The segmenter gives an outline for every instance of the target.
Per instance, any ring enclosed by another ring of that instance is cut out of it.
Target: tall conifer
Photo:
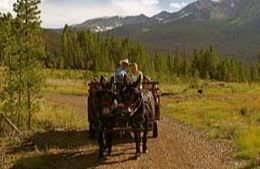
[[[40,10],[37,8],[41,1],[39,0],[18,0],[14,5],[14,10],[17,16],[16,19],[16,31],[18,42],[19,67],[19,94],[18,105],[22,111],[23,104],[25,104],[24,109],[28,113],[27,124],[29,129],[31,128],[31,124],[32,114],[36,107],[35,100],[35,95],[39,90],[41,85],[42,79],[41,69],[42,67],[40,62],[44,55],[44,51],[42,35],[42,31],[40,25],[41,21],[40,20]]]

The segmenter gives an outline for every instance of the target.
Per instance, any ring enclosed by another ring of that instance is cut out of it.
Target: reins
[[[143,100],[143,94],[141,92],[141,98],[137,107],[132,111],[130,116],[132,116],[138,111],[142,104]]]

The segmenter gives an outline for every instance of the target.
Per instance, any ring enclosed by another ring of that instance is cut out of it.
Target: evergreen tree
[[[193,51],[193,55],[191,63],[191,69],[190,67],[192,75],[193,76],[195,76],[195,74],[199,75],[199,70],[198,72],[200,59],[199,56],[197,49],[194,49]]]
[[[40,25],[41,21],[40,20],[40,11],[37,6],[40,4],[40,0],[18,0],[14,5],[14,10],[17,16],[16,19],[16,32],[18,41],[19,69],[19,86],[18,107],[20,108],[19,112],[23,110],[23,106],[28,115],[27,122],[29,130],[31,127],[32,114],[37,106],[35,103],[36,98],[35,97],[37,93],[40,89],[42,81],[41,66],[40,60],[43,60],[44,52],[43,42],[42,35],[42,31]]]
[[[251,62],[250,69],[250,82],[252,82],[256,81],[257,74],[257,70],[256,65],[255,65],[252,63]]]
[[[180,67],[181,64],[180,53],[177,51],[174,58],[174,73],[176,73],[178,77],[179,75],[180,77],[180,69],[181,65]]]
[[[3,65],[3,60],[4,62],[3,55],[3,44],[1,44],[5,41],[1,40],[4,38],[2,37],[4,34],[4,30],[3,29],[4,25],[3,20],[3,16],[1,12],[0,13],[0,66]]]
[[[257,67],[258,79],[256,80],[260,81],[260,51],[257,57],[258,61],[257,63]]]
[[[67,69],[72,67],[73,63],[73,57],[71,53],[73,52],[72,47],[72,32],[69,27],[68,25],[65,25],[63,32],[62,41],[62,45],[61,49],[62,53],[62,56],[64,60],[64,68],[68,68]]]
[[[241,62],[240,62],[238,66],[239,66],[238,69],[238,77],[239,77],[238,81],[241,82],[245,82],[246,81],[246,77],[245,74],[246,74],[243,66]]]
[[[186,51],[184,47],[183,54],[183,56],[181,70],[182,77],[186,78],[187,76],[188,78],[189,67],[189,63],[188,59],[186,55]]]
[[[210,46],[209,53],[208,58],[209,56],[208,62],[208,66],[209,68],[208,73],[209,71],[209,76],[213,79],[217,78],[216,77],[217,71],[217,66],[219,61],[219,57],[218,56],[214,50],[213,46]]]
[[[4,84],[4,89],[2,94],[2,98],[4,103],[4,109],[5,115],[9,117],[13,121],[15,120],[16,108],[16,103],[17,99],[15,96],[17,85],[17,78],[15,78],[15,76],[17,72],[17,57],[14,53],[16,46],[14,33],[13,26],[13,19],[11,14],[9,13],[8,13],[3,15],[1,28],[4,33],[2,34],[1,39],[1,50],[2,60],[7,69],[5,71],[4,75],[5,79]]]

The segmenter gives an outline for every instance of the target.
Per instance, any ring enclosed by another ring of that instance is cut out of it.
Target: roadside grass
[[[78,112],[77,111],[76,113],[74,108],[68,105],[62,105],[45,101],[44,100],[41,104],[41,111],[40,111],[34,115],[35,121],[37,122],[35,125],[35,130],[39,132],[40,131],[56,130],[65,131],[82,130],[87,128],[87,117]]]
[[[253,158],[251,159],[257,158],[260,152],[260,131],[260,126],[251,126],[241,130],[235,141],[239,148],[240,152],[238,153],[239,157],[248,159]]]
[[[88,72],[79,70],[57,70],[45,69],[44,72],[46,79],[46,83],[44,87],[43,88],[43,93],[47,93],[66,94],[70,94],[74,95],[85,94],[87,93],[87,87],[88,79],[87,81]]]
[[[16,156],[12,156],[8,154],[8,149],[10,149],[14,146],[17,145],[18,141],[14,139],[6,137],[2,138],[1,136],[0,138],[0,168],[3,169],[7,169],[11,168],[11,167],[15,160],[16,162]]]
[[[161,112],[166,116],[174,118],[183,122],[206,130],[209,136],[213,138],[224,139],[235,145],[237,149],[237,157],[239,158],[252,160],[254,163],[256,160],[258,165],[260,154],[260,89],[260,85],[256,84],[251,85],[247,84],[228,83],[208,82],[199,87],[203,89],[203,94],[199,94],[196,88],[189,88],[184,92],[182,92],[183,84],[169,86],[168,85],[165,90],[163,85],[161,86],[163,91],[171,89],[173,90],[168,92],[176,93],[172,96],[162,97],[161,102]]]
[[[78,70],[72,70],[44,69],[44,74],[46,78],[46,83],[44,87],[43,88],[43,92],[53,93],[60,94],[81,95],[87,95],[88,91],[88,83],[92,80],[94,79],[99,80],[100,76],[103,75],[106,77],[110,77],[113,73],[106,72],[102,72],[94,73],[90,71]]]
[[[35,127],[37,131],[44,130],[44,131],[53,130],[63,130],[67,131],[78,130],[86,130],[88,125],[87,118],[87,113],[83,114],[75,109],[74,105],[62,103],[53,102],[46,100],[47,95],[51,94],[51,97],[61,97],[64,95],[80,95],[86,96],[88,92],[88,82],[95,76],[92,72],[80,70],[57,70],[45,69],[44,71],[46,78],[46,83],[43,88],[42,93],[45,97],[41,102],[41,111],[35,114],[35,121],[37,121]]]
[[[74,95],[87,95],[87,84],[88,82],[83,81],[85,80],[77,79],[54,79],[48,78],[46,81],[46,83],[43,89],[43,92],[46,93],[46,92],[49,93],[63,94]]]
[[[109,77],[110,76],[114,73],[110,72],[100,72],[96,73],[91,71],[81,70],[69,70],[51,69],[43,69],[44,73],[47,78],[62,79],[77,79],[86,80],[88,81],[93,79],[94,78],[99,78],[101,75]]]

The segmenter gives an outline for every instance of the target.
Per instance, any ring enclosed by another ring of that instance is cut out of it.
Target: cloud
[[[161,11],[160,2],[159,0],[98,0],[100,1],[94,0],[43,0],[40,6],[41,12],[41,19],[43,22],[41,26],[51,28],[60,28],[67,24],[72,25],[70,24],[75,24],[83,22],[88,19],[99,17],[119,15],[122,16],[135,15],[144,14],[150,16]],[[0,12],[12,11],[13,3],[17,0],[0,0]]]
[[[0,0],[0,12],[7,12],[12,10],[13,4],[15,1],[16,0]]]
[[[160,11],[158,5],[159,1],[157,0],[102,0],[98,2],[94,0],[76,0],[72,1],[64,0],[56,0],[55,2],[50,0],[46,0],[41,4],[43,27],[51,27],[55,28],[59,27],[63,27],[66,23],[70,25],[83,22],[87,19],[99,17],[119,15],[121,16],[134,15],[138,15],[142,13],[146,15],[150,16]]]
[[[114,12],[115,10],[118,14],[125,15],[135,15],[143,13],[144,14],[149,15],[153,15],[154,13],[159,11],[159,9],[157,6],[157,5],[159,2],[155,0],[112,0],[109,8],[111,8]]]
[[[155,5],[159,4],[159,0],[144,0],[142,1],[144,5]]]
[[[172,11],[175,12],[180,10],[186,6],[188,5],[188,3],[182,2],[171,2],[170,5]]]

